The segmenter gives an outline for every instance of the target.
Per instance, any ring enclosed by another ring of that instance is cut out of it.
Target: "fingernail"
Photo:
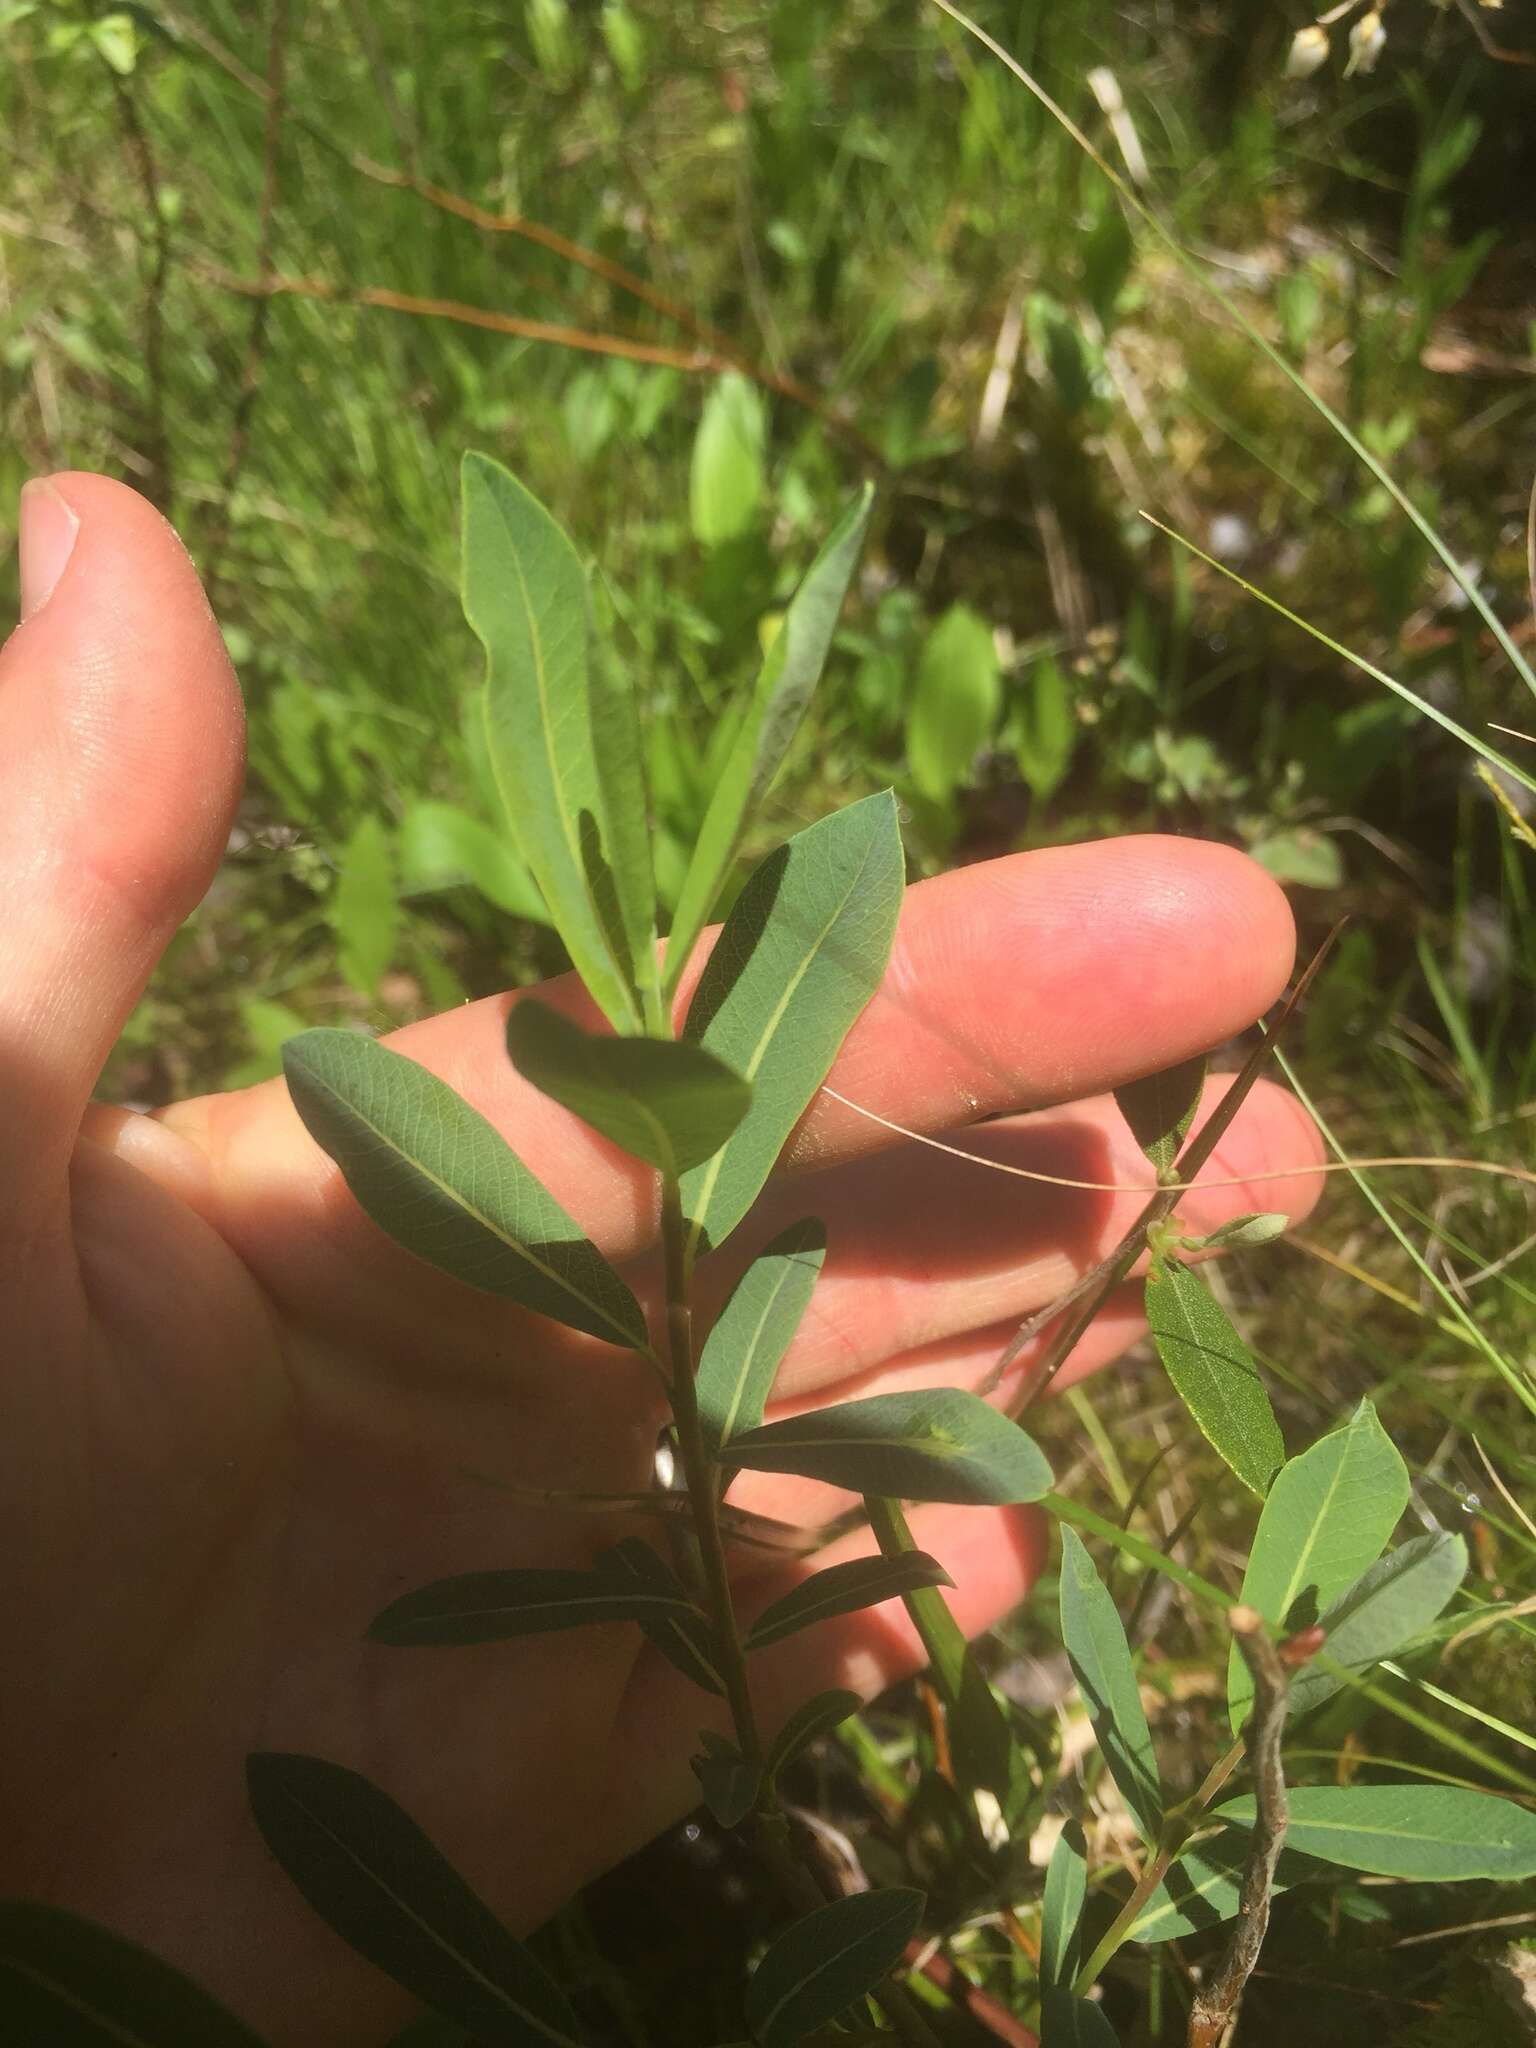
[[[20,618],[24,622],[39,612],[51,595],[71,556],[79,529],[79,519],[62,496],[48,480],[32,480],[22,488],[19,504],[19,530]]]

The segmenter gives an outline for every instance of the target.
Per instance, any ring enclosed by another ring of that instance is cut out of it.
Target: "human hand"
[[[697,1800],[689,1765],[702,1698],[622,1625],[428,1654],[364,1643],[363,1628],[391,1598],[438,1575],[490,1566],[588,1563],[617,1534],[612,1519],[522,1506],[465,1475],[487,1469],[521,1487],[621,1491],[646,1484],[662,1407],[637,1359],[452,1283],[393,1247],[362,1215],[276,1082],[140,1117],[87,1103],[103,1061],[163,948],[209,882],[223,849],[241,775],[242,714],[222,645],[185,552],[147,503],[104,478],[66,474],[31,495],[22,545],[25,620],[0,653],[0,857],[9,943],[0,974],[0,1277],[6,1309],[0,1427],[8,1680],[0,1704],[3,1888],[87,1912],[179,1963],[281,2044],[376,2042],[404,2012],[403,1998],[313,1917],[267,1852],[246,1810],[243,1759],[251,1749],[299,1749],[359,1769],[405,1806],[511,1926],[525,1928]],[[912,888],[885,986],[851,1033],[830,1079],[840,1095],[923,1133],[1007,1113],[961,1142],[1069,1178],[1143,1184],[1147,1168],[1103,1090],[1225,1040],[1273,1002],[1291,969],[1293,937],[1284,897],[1242,856],[1199,843],[1148,837],[1010,857]],[[736,1267],[792,1213],[826,1218],[830,1256],[777,1394],[794,1402],[983,1378],[1017,1319],[1050,1300],[1123,1231],[1139,1200],[1035,1186],[907,1144],[825,1095],[802,1121],[780,1181],[718,1265]],[[517,1078],[502,1047],[508,995],[406,1029],[392,1039],[485,1113],[649,1302],[655,1217],[650,1175]],[[902,1612],[887,1606],[794,1637],[752,1664],[765,1730],[817,1688],[844,1683],[871,1695],[921,1660]],[[964,1626],[983,1629],[1024,1596],[1042,1560],[1041,1521],[1022,1512],[929,1507],[913,1517],[920,1541],[950,1569]],[[1289,1096],[1261,1084],[1206,1169],[1213,1178],[1317,1163],[1316,1137]],[[1240,1186],[1189,1197],[1183,1212],[1200,1231],[1250,1207],[1306,1213],[1319,1184],[1308,1171],[1249,1196]],[[796,1479],[745,1475],[731,1498],[789,1521],[819,1518],[829,1497]],[[1130,1294],[1101,1315],[1067,1372],[1104,1365],[1141,1331]],[[806,1570],[740,1553],[749,1607]],[[586,1020],[586,998],[569,978],[540,993]]]

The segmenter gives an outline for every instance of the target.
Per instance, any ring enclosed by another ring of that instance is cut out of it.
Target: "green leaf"
[[[1118,2048],[1118,2038],[1100,2006],[1089,1999],[1076,1997],[1068,1987],[1058,1987],[1047,1993],[1042,2001],[1041,2016],[1041,2048]]]
[[[1331,1661],[1361,1674],[1427,1628],[1447,1606],[1466,1573],[1467,1555],[1464,1540],[1451,1532],[1433,1532],[1416,1537],[1377,1561],[1320,1619],[1327,1636],[1323,1647]],[[1291,1677],[1287,1708],[1292,1721],[1315,1708],[1338,1691],[1345,1681],[1322,1666],[1308,1665]]]
[[[976,758],[992,736],[1000,704],[1000,676],[991,627],[966,605],[957,602],[934,626],[923,647],[906,724],[906,751],[912,781],[921,793],[939,804],[947,801],[959,786],[969,780]]]
[[[749,1651],[762,1649],[818,1622],[883,1603],[921,1587],[954,1585],[936,1559],[920,1551],[911,1551],[896,1559],[879,1556],[849,1559],[816,1572],[766,1608],[748,1632],[743,1646]]]
[[[746,2017],[760,2048],[791,2048],[809,2031],[835,2018],[878,1985],[901,1959],[920,1922],[926,1896],[916,1889],[896,1888],[855,1893],[814,1910],[783,1931],[770,1944],[746,1990]]]
[[[478,2041],[499,2048],[580,2048],[576,2021],[562,1992],[525,1947],[506,1930],[402,1808],[358,1773],[314,1757],[260,1752],[247,1758],[247,1782],[252,1812],[268,1847],[312,1908],[354,1949],[444,2017],[465,2026]]]
[[[404,1647],[478,1644],[608,1622],[648,1623],[698,1614],[682,1590],[618,1586],[595,1571],[549,1568],[481,1571],[440,1579],[397,1599],[377,1615],[366,1632],[369,1640]]]
[[[873,486],[867,486],[842,515],[792,599],[760,671],[752,697],[713,788],[677,902],[668,943],[664,987],[668,994],[676,988],[697,938],[718,901],[745,830],[782,765],[822,673],[848,587],[866,537],[873,498]]]
[[[683,1197],[696,1245],[718,1247],[754,1202],[790,1134],[824,1078],[847,1032],[878,986],[889,958],[904,889],[905,869],[894,800],[888,791],[841,810],[798,834],[758,866],[729,915],[690,1005],[685,1034],[752,1084],[753,1106],[723,1150],[683,1180]]]
[[[707,1733],[702,1738],[707,1753],[690,1758],[691,1767],[700,1784],[706,1806],[715,1820],[723,1827],[734,1828],[751,1812],[756,1802],[761,1779],[758,1770],[748,1762],[734,1744]]]
[[[766,409],[761,393],[747,378],[732,370],[718,379],[707,393],[693,449],[690,476],[690,515],[693,534],[703,546],[712,548],[742,535],[753,523],[764,493],[764,455],[767,431]]]
[[[742,1275],[710,1330],[702,1348],[696,1378],[696,1396],[706,1445],[713,1456],[738,1432],[758,1426],[780,1364],[802,1320],[826,1257],[826,1229],[819,1219],[807,1218],[794,1223],[769,1243]]]
[[[1087,1893],[1086,1848],[1081,1826],[1069,1820],[1053,1845],[1045,1879],[1040,1942],[1039,1977],[1043,1992],[1071,1987],[1079,1968],[1081,1919]]]
[[[645,40],[638,21],[624,0],[604,0],[601,18],[602,36],[610,58],[626,90],[634,92],[643,80],[645,69]]]
[[[350,984],[364,995],[373,995],[393,956],[398,926],[397,900],[387,833],[381,820],[371,815],[360,820],[343,849],[329,915],[339,943],[341,970]]]
[[[1326,1862],[1379,1875],[1430,1882],[1483,1878],[1506,1881],[1536,1876],[1536,1812],[1496,1795],[1453,1786],[1421,1783],[1291,1788],[1287,1844]],[[1255,1801],[1246,1797],[1222,1805],[1213,1817],[1251,1828]]]
[[[402,820],[397,837],[397,853],[404,893],[431,893],[466,884],[475,887],[488,902],[512,916],[548,925],[550,915],[527,869],[501,837],[472,815],[448,803],[424,800],[413,805]]]
[[[1159,1178],[1169,1177],[1198,1107],[1206,1074],[1206,1057],[1202,1055],[1115,1089],[1115,1102]]]
[[[711,1626],[706,1616],[694,1606],[670,1564],[646,1542],[631,1537],[608,1549],[597,1559],[597,1574],[617,1589],[635,1589],[669,1598],[670,1607],[640,1621],[644,1632],[654,1648],[702,1690],[723,1698],[726,1692]]]
[[[1033,665],[1012,725],[1018,771],[1035,798],[1044,804],[1065,779],[1078,734],[1070,687],[1058,662],[1047,654]]]
[[[5,2032],[14,2043],[61,2048],[261,2048],[260,2038],[191,1980],[154,1955],[92,1921],[51,1905],[14,1900],[0,1902],[0,2004]]]
[[[1406,1506],[1410,1487],[1406,1466],[1368,1401],[1362,1401],[1350,1422],[1283,1466],[1265,1500],[1240,1595],[1241,1602],[1257,1609],[1273,1627],[1293,1630],[1312,1625],[1379,1556]],[[1232,1727],[1240,1731],[1253,1693],[1246,1667],[1233,1650],[1229,1667],[1228,1695]]]
[[[1200,1429],[1237,1476],[1262,1498],[1285,1458],[1284,1441],[1255,1360],[1202,1278],[1186,1265],[1154,1255],[1144,1290],[1150,1332],[1169,1379]]]
[[[859,1709],[862,1703],[859,1694],[845,1689],[833,1689],[817,1694],[796,1709],[769,1746],[765,1768],[770,1783],[804,1750],[828,1734]]]
[[[1273,1241],[1285,1233],[1290,1220],[1286,1214],[1277,1212],[1248,1213],[1235,1218],[1207,1235],[1179,1240],[1186,1250],[1205,1250],[1218,1248],[1239,1249],[1256,1248]]]
[[[639,989],[655,980],[654,897],[648,854],[636,864],[635,849],[649,843],[632,693],[613,685],[602,663],[595,674],[588,658],[589,604],[585,572],[569,539],[544,508],[500,464],[473,452],[463,462],[463,601],[467,619],[487,650],[486,720],[491,757],[510,832],[584,983],[616,1030],[637,1029],[642,1019]]]
[[[589,1033],[541,1002],[526,997],[511,1008],[505,1031],[513,1067],[528,1081],[625,1150],[674,1178],[712,1156],[739,1125],[751,1103],[751,1086],[704,1049],[684,1042]]]
[[[1266,836],[1250,846],[1249,856],[1279,882],[1325,890],[1339,889],[1344,879],[1344,865],[1336,840],[1312,828],[1302,827]]]
[[[1250,1847],[1247,1831],[1229,1825],[1175,1862],[1132,1926],[1129,1938],[1145,1946],[1200,1933],[1235,1917],[1240,1907],[1242,1879]],[[1272,1890],[1277,1893],[1319,1873],[1325,1866],[1288,1848],[1281,1853]]]
[[[733,1439],[727,1453],[729,1463],[755,1470],[790,1472],[863,1493],[941,1502],[1003,1505],[1037,1500],[1050,1488],[1051,1474],[1043,1454],[1023,1431],[977,1396],[950,1388],[880,1395],[768,1424]]]
[[[459,1280],[616,1344],[638,1349],[648,1347],[644,1317],[630,1290],[484,1117],[418,1064],[357,1033],[325,1029],[302,1033],[284,1048],[284,1068],[293,1101],[312,1136],[339,1165],[356,1199],[375,1223],[409,1251]]]
[[[1154,1746],[1141,1701],[1138,1683],[1124,1628],[1085,1545],[1072,1529],[1063,1526],[1060,1589],[1061,1635],[1107,1766],[1145,1840],[1155,1842],[1162,1823],[1162,1793]]]

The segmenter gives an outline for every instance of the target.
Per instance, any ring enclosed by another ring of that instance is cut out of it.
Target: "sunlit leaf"
[[[887,791],[842,809],[796,835],[756,868],[727,920],[690,1005],[685,1034],[752,1085],[752,1107],[724,1148],[683,1180],[683,1201],[697,1243],[705,1249],[720,1245],[755,1200],[791,1132],[824,1078],[848,1030],[879,985],[888,961],[904,889],[905,865],[893,798]]]
[[[933,627],[922,650],[906,727],[908,769],[919,792],[936,802],[943,803],[969,778],[978,753],[987,745],[997,720],[1001,693],[999,667],[990,626],[965,604],[957,602]]]
[[[1466,1543],[1452,1532],[1431,1532],[1412,1539],[1376,1562],[1321,1618],[1328,1659],[1360,1674],[1426,1629],[1450,1603],[1467,1570]],[[1345,1681],[1324,1666],[1308,1665],[1295,1674],[1288,1689],[1288,1711],[1292,1721],[1333,1696]]]
[[[491,758],[511,835],[586,986],[616,1029],[636,1029],[641,1021],[640,987],[655,977],[654,904],[641,759],[632,694],[588,658],[589,604],[585,572],[567,536],[539,502],[498,463],[472,452],[463,463],[463,601],[467,619],[487,650],[486,718]]]
[[[563,1568],[523,1568],[475,1572],[441,1579],[397,1599],[376,1616],[366,1632],[370,1640],[402,1647],[484,1643],[608,1622],[650,1623],[689,1617],[698,1613],[681,1589],[617,1586],[597,1572]]]
[[[489,903],[515,917],[546,924],[550,916],[525,865],[504,838],[469,813],[443,801],[423,800],[414,804],[402,819],[396,839],[402,889],[407,893],[430,893],[465,884],[475,887]]]
[[[1154,1256],[1144,1291],[1149,1329],[1169,1379],[1203,1433],[1239,1478],[1262,1498],[1285,1457],[1284,1442],[1259,1370],[1248,1348],[1198,1273],[1178,1262]]]
[[[1060,1589],[1061,1635],[1106,1764],[1146,1841],[1155,1840],[1162,1822],[1162,1794],[1156,1757],[1123,1624],[1087,1550],[1073,1529],[1063,1526]]]
[[[1454,1786],[1421,1783],[1301,1787],[1289,1789],[1288,1846],[1327,1862],[1380,1875],[1434,1883],[1480,1878],[1508,1881],[1536,1876],[1536,1812],[1496,1795]],[[1252,1826],[1255,1802],[1244,1797],[1217,1808],[1214,1817],[1240,1827]]]
[[[819,1219],[807,1218],[792,1224],[765,1247],[743,1274],[710,1330],[701,1351],[696,1378],[696,1397],[706,1444],[713,1454],[735,1433],[759,1426],[777,1370],[800,1324],[826,1257],[826,1229]]]
[[[1072,1986],[1080,1961],[1080,1924],[1087,1893],[1086,1847],[1081,1827],[1075,1822],[1067,1822],[1053,1846],[1045,1879],[1040,1940],[1039,1976],[1043,1991]]]
[[[1250,1846],[1249,1832],[1229,1825],[1175,1861],[1133,1925],[1129,1939],[1148,1945],[1203,1932],[1235,1917],[1239,1909],[1243,1874]],[[1323,1865],[1288,1848],[1281,1853],[1272,1889],[1277,1894],[1325,1869]]]
[[[330,918],[338,940],[341,969],[349,982],[363,994],[372,996],[393,956],[398,928],[397,898],[388,837],[382,822],[370,814],[359,822],[342,850],[336,887],[330,904]]]
[[[707,548],[739,537],[752,525],[763,496],[767,415],[762,395],[748,379],[733,370],[720,377],[709,387],[693,449],[690,476],[690,516],[694,537]]]
[[[952,1388],[879,1395],[771,1423],[731,1440],[728,1462],[756,1470],[791,1472],[866,1494],[965,1504],[1007,1504],[1037,1500],[1051,1486],[1051,1473],[1042,1452],[1024,1432],[978,1397]]]
[[[717,902],[746,827],[780,769],[822,672],[848,586],[864,543],[874,494],[868,485],[841,516],[795,594],[765,658],[752,697],[713,788],[676,905],[668,944],[664,986],[675,989],[694,943]]]
[[[580,2048],[576,2021],[562,1992],[528,1950],[506,1930],[403,1809],[359,1774],[318,1758],[281,1753],[258,1753],[247,1758],[247,1782],[253,1816],[270,1850],[314,1911],[359,1953],[446,2018],[461,2024],[491,2048]]]
[[[709,1053],[687,1042],[589,1033],[543,1003],[526,997],[511,1008],[505,1030],[512,1064],[523,1077],[628,1152],[673,1178],[712,1156],[738,1126],[751,1104],[751,1086]]]
[[[822,1906],[795,1922],[771,1942],[746,1991],[746,2015],[759,2048],[792,2048],[807,2032],[837,2017],[882,1981],[901,1958],[921,1919],[926,1897],[921,1891],[904,1888],[858,1892]]]
[[[284,1067],[292,1099],[311,1134],[339,1165],[354,1196],[372,1220],[409,1251],[455,1278],[619,1345],[640,1348],[648,1343],[643,1314],[625,1283],[483,1116],[417,1063],[355,1032],[325,1029],[305,1032],[284,1048]]]
[[[54,2048],[262,2048],[259,2037],[190,1979],[154,1955],[92,1921],[51,1905],[14,1900],[0,1902],[0,2006],[4,2034],[19,2047]]]
[[[1379,1556],[1408,1502],[1409,1482],[1406,1466],[1368,1401],[1362,1401],[1349,1423],[1282,1466],[1264,1503],[1240,1595],[1242,1602],[1257,1609],[1273,1627],[1294,1630],[1312,1625]],[[1229,1707],[1234,1730],[1240,1729],[1253,1694],[1247,1668],[1234,1650],[1229,1668]]]
[[[1138,1143],[1160,1177],[1170,1173],[1198,1108],[1206,1072],[1206,1060],[1203,1054],[1165,1070],[1130,1082],[1115,1090],[1115,1101]]]
[[[919,1587],[954,1584],[935,1559],[919,1550],[895,1559],[879,1556],[850,1559],[817,1571],[764,1610],[746,1635],[745,1649],[760,1650],[818,1622],[898,1598]]]
[[[834,1689],[817,1694],[796,1709],[769,1746],[765,1773],[772,1782],[805,1749],[828,1734],[858,1709],[862,1701],[857,1693],[844,1689]]]
[[[1061,666],[1048,654],[1034,663],[1022,690],[1012,727],[1015,744],[1015,756],[1021,776],[1036,799],[1043,803],[1056,791],[1066,774],[1080,729],[1074,715],[1071,691]]]

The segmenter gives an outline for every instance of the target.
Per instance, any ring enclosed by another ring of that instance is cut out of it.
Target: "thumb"
[[[137,492],[97,475],[66,473],[25,486],[20,511],[21,622],[0,651],[0,899],[5,905],[6,944],[0,956],[0,1220],[14,1207],[34,1225],[36,1197],[61,1188],[80,1119],[103,1062],[169,939],[209,885],[225,843],[243,769],[243,720],[234,676],[192,563],[171,528]]]

